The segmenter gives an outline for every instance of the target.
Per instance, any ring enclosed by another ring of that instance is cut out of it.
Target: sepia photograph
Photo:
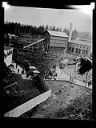
[[[64,9],[36,7],[20,6],[12,6],[6,2],[2,2],[2,6],[4,9],[4,72],[4,78],[2,87],[3,89],[0,93],[0,97],[3,101],[3,106],[0,112],[0,117],[17,118],[46,119],[81,120],[93,120],[92,113],[92,90],[93,84],[92,80],[92,75],[93,45],[93,16],[94,2],[89,5],[70,5],[71,9]]]

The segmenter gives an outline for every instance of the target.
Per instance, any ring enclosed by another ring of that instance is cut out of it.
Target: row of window
[[[73,45],[73,44],[69,46],[73,47],[77,47],[80,48],[87,49],[89,48],[85,46]]]
[[[74,49],[74,47],[69,47],[69,50],[70,52],[74,52],[79,54],[81,54],[81,51],[82,51],[82,54],[83,54],[85,55],[88,54],[88,50],[81,50],[82,49],[76,48],[76,50]],[[74,50],[75,50],[75,51]]]
[[[82,50],[82,54],[88,54],[88,50]]]

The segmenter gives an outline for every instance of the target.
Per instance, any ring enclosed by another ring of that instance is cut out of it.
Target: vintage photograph
[[[92,120],[92,62],[93,52],[92,48],[93,40],[93,9],[91,5],[82,5],[77,8],[71,9],[63,9],[36,7],[19,6],[15,6],[9,5],[6,1],[1,4],[4,8],[4,70],[4,80],[3,90],[0,95],[3,101],[3,107],[0,113],[0,117],[10,117],[21,118],[56,119],[79,120]]]

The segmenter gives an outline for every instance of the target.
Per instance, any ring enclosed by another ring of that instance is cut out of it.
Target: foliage
[[[92,65],[91,61],[85,58],[81,58],[79,59],[80,63],[79,65],[80,67],[79,71],[78,69],[79,74],[83,74],[87,72],[92,69]]]
[[[84,39],[92,40],[92,35],[88,32],[78,32],[78,37]]]
[[[65,32],[69,37],[70,30],[66,28],[62,31]]]
[[[81,98],[80,97],[75,99],[72,104],[68,105],[68,107],[64,109],[63,108],[58,110],[55,114],[55,118],[64,118],[73,120],[77,119],[78,120],[88,120],[92,119],[92,101],[91,96],[83,96],[85,97]]]
[[[41,34],[41,35],[44,34],[45,31],[44,26],[40,26],[38,27],[30,25],[23,25],[19,23],[7,22],[4,24],[4,31],[5,33],[9,33],[14,34],[18,36],[23,36],[25,34],[30,34],[31,36]]]
[[[15,22],[17,23],[11,22],[6,22],[4,25],[4,31],[5,33],[9,33],[14,34],[18,36],[23,36],[27,34],[31,35],[32,37],[36,36],[35,37],[38,35],[42,35],[44,38],[45,32],[48,28],[49,29],[55,31],[60,31],[61,33],[61,31],[65,32],[69,37],[70,30],[65,27],[62,31],[62,28],[60,27],[53,26],[45,25],[47,26],[42,25],[41,27],[41,25],[38,27],[31,25],[26,25],[22,24]],[[76,39],[77,37],[85,39],[91,40],[92,37],[91,36],[89,32],[80,32],[75,29],[72,31],[72,39]]]
[[[72,31],[72,40],[76,39],[78,36],[78,31],[76,29]]]

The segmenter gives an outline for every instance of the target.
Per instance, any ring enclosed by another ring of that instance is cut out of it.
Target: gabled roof
[[[77,39],[73,40],[68,40],[68,42],[69,42],[82,45],[91,46],[92,46],[92,41],[85,40],[81,39]]]
[[[64,32],[61,32],[49,30],[47,30],[50,35],[61,37],[68,37],[66,38],[70,37]]]

